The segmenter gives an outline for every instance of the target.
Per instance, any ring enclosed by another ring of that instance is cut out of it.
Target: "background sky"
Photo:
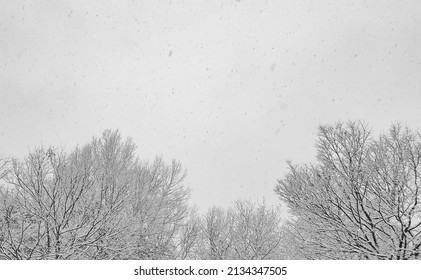
[[[179,160],[188,171],[186,183],[192,190],[191,202],[203,210],[213,205],[225,207],[237,199],[264,199],[271,204],[279,203],[273,192],[276,180],[286,173],[286,159],[298,163],[314,160],[317,125],[359,119],[366,121],[377,132],[385,132],[393,121],[401,121],[415,130],[420,130],[421,86],[421,1],[332,1],[262,0],[122,1],[58,1],[15,1],[0,0],[0,155],[22,157],[36,146],[63,146],[67,149],[86,143],[106,129],[119,129],[124,137],[131,136],[138,147],[138,153],[142,159],[153,159],[155,155],[162,155],[168,162],[173,158]]]

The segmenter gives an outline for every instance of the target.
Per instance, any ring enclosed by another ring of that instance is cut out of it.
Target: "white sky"
[[[378,132],[385,131],[393,121],[402,121],[414,129],[420,129],[421,85],[421,1],[299,1],[203,0],[185,1],[103,1],[16,1],[0,0],[0,155],[22,157],[35,146],[62,145],[69,149],[78,144],[84,144],[107,128],[119,129],[123,135],[132,137],[142,158],[151,159],[160,153],[168,161],[177,158],[188,171],[187,185],[192,189],[192,202],[204,209],[212,205],[227,206],[231,201],[242,198],[265,198],[270,204],[279,202],[273,192],[274,183],[285,173],[285,160],[289,159],[296,163],[313,160],[315,136],[318,124],[344,120],[363,119]]]

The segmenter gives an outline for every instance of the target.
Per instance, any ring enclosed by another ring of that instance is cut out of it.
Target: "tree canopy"
[[[91,142],[68,153],[56,150],[39,148],[32,152],[22,161],[11,159],[2,172],[6,185],[0,188],[0,258],[7,259],[75,259],[170,258],[169,252],[175,244],[173,238],[180,229],[185,219],[189,189],[183,185],[185,171],[177,161],[167,164],[159,157],[151,164],[139,161],[135,153],[135,147],[130,138],[123,141],[119,132],[106,130],[100,138],[93,138]]]
[[[276,184],[275,192],[290,211],[290,220],[286,222],[280,211],[263,203],[238,200],[228,209],[214,207],[201,214],[189,205],[190,189],[185,185],[186,171],[178,161],[165,162],[160,156],[150,162],[140,159],[136,153],[136,146],[130,138],[123,139],[118,131],[107,130],[99,137],[69,152],[52,148],[36,148],[24,160],[0,158],[0,259],[421,259],[421,135],[400,124],[393,124],[388,132],[375,136],[363,122],[340,122],[333,125],[320,125],[316,144],[317,156],[315,162],[299,165],[288,162],[289,170]]]
[[[421,210],[420,200],[421,182],[421,139],[420,135],[399,124],[393,125],[387,133],[374,137],[366,125],[360,122],[351,122],[320,126],[317,144],[317,159],[316,163],[297,166],[289,162],[289,172],[278,182],[275,191],[288,206],[295,221],[289,225],[296,243],[301,247],[303,255],[307,258],[350,259],[419,259],[421,251]]]

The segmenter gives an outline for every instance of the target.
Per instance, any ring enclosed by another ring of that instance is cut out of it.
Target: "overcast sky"
[[[286,172],[285,159],[297,163],[311,161],[315,155],[314,145],[318,125],[356,119],[365,120],[377,132],[383,132],[395,121],[400,121],[415,129],[421,129],[421,1],[351,1],[243,0],[141,1],[137,0],[95,1],[36,1],[0,0],[0,155],[22,157],[37,145],[64,146],[68,149],[87,142],[107,128],[120,130],[124,137],[131,136],[138,147],[138,154],[145,160],[162,154],[165,160],[178,159],[188,171],[186,183],[192,190],[191,202],[204,209],[213,205],[226,206],[232,201],[240,198],[265,199],[272,204],[278,201],[273,192],[274,183]]]

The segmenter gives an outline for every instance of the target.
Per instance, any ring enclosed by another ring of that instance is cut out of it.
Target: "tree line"
[[[399,124],[392,125],[388,132],[375,137],[363,122],[340,123],[319,126],[316,160],[312,163],[297,165],[289,162],[289,171],[275,184],[274,193],[289,209],[288,218],[276,208],[267,206],[264,202],[237,201],[228,209],[214,207],[202,214],[189,205],[190,190],[184,183],[186,172],[179,161],[165,162],[160,156],[151,162],[143,161],[136,155],[136,147],[130,138],[123,139],[118,131],[107,130],[98,138],[93,138],[90,142],[67,153],[59,149],[36,149],[23,160],[0,159],[0,259],[309,259],[419,259],[421,251],[421,208],[419,203],[421,183],[421,137],[419,132],[415,132]]]

